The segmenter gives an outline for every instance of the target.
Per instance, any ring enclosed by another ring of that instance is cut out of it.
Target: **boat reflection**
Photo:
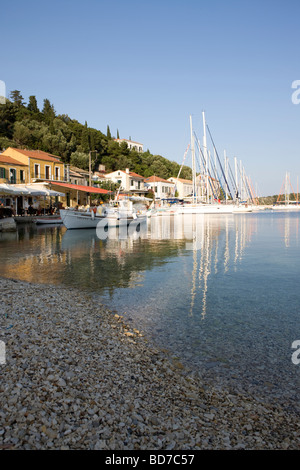
[[[145,285],[145,274],[154,268],[165,265],[168,271],[170,261],[183,257],[186,261],[179,269],[184,265],[185,272],[172,272],[174,282],[181,277],[186,289],[182,293],[186,298],[189,316],[200,312],[203,320],[207,314],[208,291],[216,288],[216,282],[236,271],[244,256],[253,236],[257,231],[263,216],[242,214],[236,215],[214,215],[193,214],[189,215],[164,216],[149,219],[146,224],[132,225],[125,234],[118,229],[109,232],[106,239],[99,239],[96,229],[76,230],[68,230],[60,226],[47,227],[27,226],[14,233],[4,233],[0,236],[2,256],[1,263],[1,272],[3,276],[26,280],[33,282],[61,284],[100,292],[106,289],[112,294],[116,288],[123,287],[133,288]],[[267,223],[271,225],[279,224],[279,230],[283,230],[282,239],[288,248],[291,236],[298,241],[298,229],[299,217],[294,217],[276,214],[275,219],[271,213]],[[171,302],[175,292],[168,288],[164,295]],[[169,274],[165,274],[159,282],[164,283]],[[177,290],[183,289],[179,282]]]

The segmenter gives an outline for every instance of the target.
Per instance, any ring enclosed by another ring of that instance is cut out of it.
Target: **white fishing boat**
[[[117,202],[117,206],[100,206],[97,208],[89,208],[88,210],[62,209],[60,211],[60,215],[64,226],[68,229],[88,229],[97,228],[98,223],[101,221],[109,227],[117,227],[129,225],[131,221],[139,219],[141,221],[146,220],[146,215],[138,213],[133,207],[132,201],[126,200],[121,200]]]

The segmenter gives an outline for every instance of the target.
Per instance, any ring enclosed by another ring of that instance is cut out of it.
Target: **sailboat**
[[[190,115],[191,148],[192,158],[192,183],[193,191],[191,203],[184,203],[176,208],[178,214],[224,214],[233,213],[233,206],[230,204],[224,204],[217,200],[218,201],[211,202],[212,196],[210,189],[211,180],[209,168],[209,161],[207,148],[206,129],[205,114],[203,110],[202,117],[203,115],[203,141],[205,176],[204,174],[206,190],[206,201],[200,201],[200,197],[197,193],[197,179],[196,170],[195,147],[195,139],[193,131],[192,118]]]
[[[299,210],[300,206],[298,202],[298,187],[297,190],[297,198],[293,190],[292,186],[290,182],[290,176],[288,172],[286,172],[285,178],[284,180],[279,194],[275,205],[273,207],[274,210]],[[285,195],[284,204],[281,204],[281,197],[282,193],[283,185],[285,186]],[[290,201],[290,194],[293,193],[294,197],[294,201]]]

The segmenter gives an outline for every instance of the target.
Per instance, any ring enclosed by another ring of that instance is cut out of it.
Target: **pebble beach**
[[[281,406],[261,403],[248,396],[214,388],[187,372],[182,364],[150,345],[143,333],[126,324],[122,316],[100,304],[89,293],[67,288],[0,278],[1,301],[0,316],[0,339],[5,345],[5,363],[0,365],[0,449],[11,450],[264,450],[300,450],[300,426],[298,414]]]

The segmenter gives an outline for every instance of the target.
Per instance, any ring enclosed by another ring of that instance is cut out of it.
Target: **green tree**
[[[89,132],[86,120],[85,123],[85,124],[83,128],[82,127],[81,140],[81,147],[83,151],[84,152],[88,153],[90,149],[90,145]]]
[[[32,96],[29,96],[29,99],[27,107],[28,110],[34,113],[38,113],[39,111],[36,98],[34,95],[30,95]]]
[[[14,127],[14,131],[13,138],[17,145],[22,147],[23,146],[27,146],[29,145],[32,138],[32,136],[28,127],[21,122],[16,122]]]
[[[111,135],[110,129],[108,124],[107,126],[107,134],[106,134],[108,139],[111,139],[112,138]]]
[[[88,170],[89,168],[89,157],[86,153],[77,151],[75,152],[73,152],[70,157],[70,164],[78,168],[85,169],[83,170]]]
[[[19,107],[24,105],[24,99],[19,90],[15,90],[10,93],[10,96],[14,104]]]
[[[47,122],[50,122],[55,118],[56,114],[54,108],[54,106],[50,103],[49,99],[44,99],[44,103],[43,107],[42,112],[44,115]]]

